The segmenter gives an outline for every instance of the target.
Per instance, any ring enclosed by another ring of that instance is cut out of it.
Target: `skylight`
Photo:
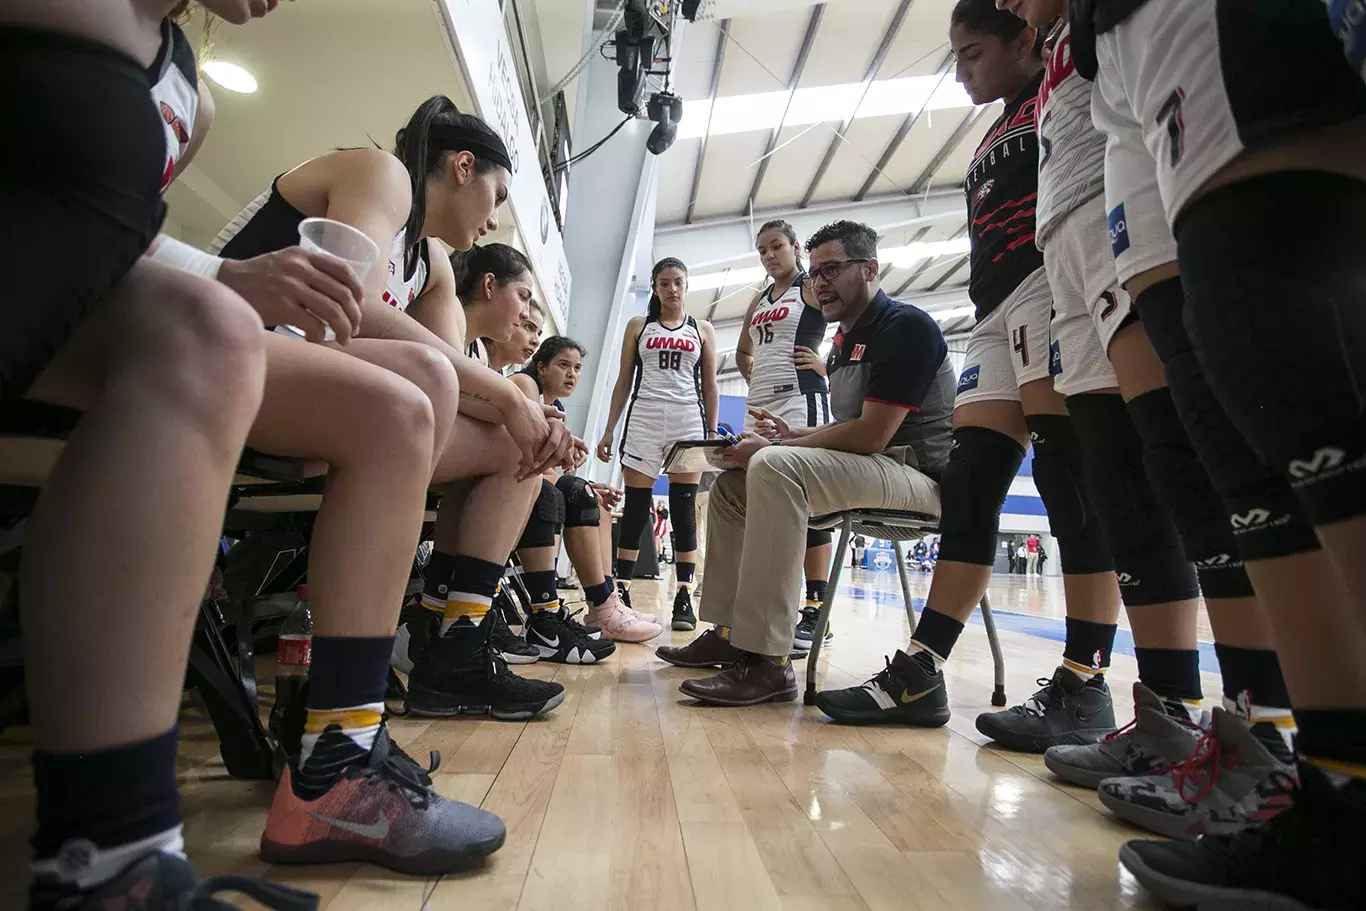
[[[788,126],[802,126],[824,121],[839,122],[850,116],[857,104],[856,119],[908,113],[919,109],[933,91],[928,107],[930,111],[974,107],[962,86],[952,79],[934,75],[875,80],[859,105],[864,86],[862,82],[796,89],[788,109],[786,90],[685,101],[684,116],[679,125],[679,138],[699,137],[708,131],[708,114],[711,113],[710,134],[715,135],[771,129],[782,123]]]

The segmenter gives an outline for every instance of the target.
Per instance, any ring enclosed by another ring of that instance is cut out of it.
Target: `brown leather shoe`
[[[714,629],[708,630],[684,647],[663,646],[656,649],[656,656],[673,665],[687,668],[726,667],[743,657],[746,653],[734,646]]]
[[[729,706],[745,706],[774,701],[793,701],[799,693],[794,671],[790,660],[780,667],[763,656],[745,653],[740,660],[713,678],[683,681],[679,689],[685,694],[706,703]]]

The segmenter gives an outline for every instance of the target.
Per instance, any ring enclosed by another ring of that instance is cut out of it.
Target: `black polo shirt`
[[[951,444],[952,420],[956,381],[941,328],[930,315],[916,306],[895,301],[880,290],[849,333],[837,332],[827,362],[831,410],[836,422],[859,419],[866,400],[905,408],[906,415],[888,445],[892,447],[909,446],[914,450],[921,471],[937,477],[946,465]]]

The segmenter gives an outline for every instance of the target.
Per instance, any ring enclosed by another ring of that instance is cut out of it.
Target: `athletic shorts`
[[[1050,322],[1053,305],[1052,295],[1044,268],[1039,268],[1028,276],[989,314],[973,328],[967,346],[964,369],[958,383],[955,407],[978,401],[1020,401],[1019,387],[1026,383],[1048,377],[1050,361]]]
[[[782,419],[791,427],[815,428],[830,423],[829,401],[827,391],[795,394],[768,404],[746,403],[745,430],[754,430],[754,421],[748,410],[762,408]]]
[[[1092,93],[1092,114],[1095,127],[1107,135],[1105,167],[1105,201],[1109,242],[1119,283],[1122,287],[1137,275],[1159,266],[1177,261],[1177,248],[1163,208],[1155,161],[1144,144],[1142,134],[1135,124],[1120,113],[1098,91]]]
[[[1106,213],[1103,199],[1098,195],[1067,215],[1053,231],[1044,250],[1045,267],[1054,300],[1054,315],[1051,326],[1052,341],[1052,367],[1055,390],[1065,396],[1117,387],[1117,381],[1106,354],[1110,342],[1130,312],[1129,296],[1119,287],[1113,258],[1106,240]]]
[[[1201,186],[1245,150],[1281,137],[1366,115],[1366,87],[1344,58],[1342,45],[1330,29],[1322,0],[1149,0],[1119,25],[1097,36],[1098,87],[1113,115],[1138,130],[1155,165],[1167,222],[1172,225]],[[1116,201],[1129,198],[1129,186],[1107,187],[1107,196]]]
[[[702,413],[699,407],[681,403],[644,400],[634,400],[628,408],[619,451],[622,467],[632,469],[652,478],[658,477],[668,449],[674,442],[705,439]]]
[[[0,121],[5,131],[0,146],[0,341],[0,401],[21,397],[68,339],[77,325],[147,250],[159,230],[164,212],[160,192],[166,157],[164,125],[151,98],[147,73],[135,60],[93,41],[31,29],[0,28]]]

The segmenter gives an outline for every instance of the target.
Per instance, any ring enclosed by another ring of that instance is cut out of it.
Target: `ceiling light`
[[[896,268],[910,268],[926,259],[965,255],[970,252],[970,238],[964,237],[942,241],[920,242],[880,250],[877,258],[882,265],[890,263]],[[767,277],[766,270],[761,266],[748,267],[689,275],[689,291],[711,290],[747,284],[764,282]],[[745,258],[754,257],[758,254],[746,254]]]
[[[976,311],[975,305],[968,305],[946,310],[941,310],[929,311],[929,313],[937,322],[942,323],[968,316],[974,315]]]
[[[246,69],[236,64],[221,60],[209,60],[202,65],[203,72],[211,78],[220,86],[225,89],[233,92],[246,94],[255,93],[258,88],[258,83],[255,77]]]
[[[800,126],[823,122],[840,122],[852,115],[857,119],[869,117],[909,113],[925,106],[929,110],[972,108],[973,104],[960,84],[937,75],[874,80],[864,93],[865,83],[860,82],[798,89],[790,93],[784,90],[697,100],[686,102],[687,119],[680,123],[679,138],[699,137],[708,132],[713,135],[772,129],[778,126]]]

